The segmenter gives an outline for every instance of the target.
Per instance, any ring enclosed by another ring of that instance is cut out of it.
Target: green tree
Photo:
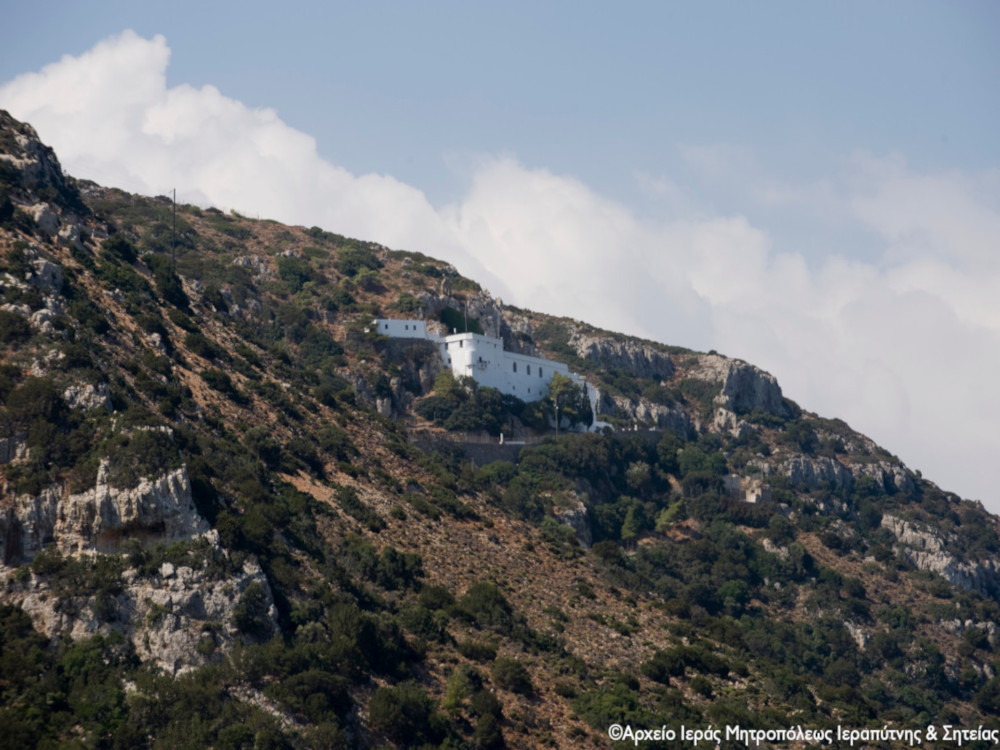
[[[560,421],[560,411],[573,422],[583,422],[590,425],[592,416],[584,388],[578,385],[570,378],[560,373],[554,373],[548,385],[549,390],[546,400],[552,406],[555,418],[556,431],[558,434]]]

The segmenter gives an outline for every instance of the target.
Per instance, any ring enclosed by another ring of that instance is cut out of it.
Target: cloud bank
[[[900,156],[851,155],[843,172],[814,184],[789,184],[761,175],[748,149],[723,145],[686,146],[681,157],[712,181],[739,171],[748,203],[817,215],[871,235],[881,250],[879,257],[860,262],[845,252],[809,261],[793,248],[774,248],[773,232],[741,216],[704,212],[669,178],[642,178],[665,199],[665,220],[653,220],[571,178],[522,165],[513,158],[487,157],[478,162],[462,200],[435,208],[420,190],[383,174],[354,175],[319,157],[314,139],[284,124],[272,109],[251,109],[210,87],[166,86],[170,52],[163,36],[145,39],[129,31],[0,86],[0,107],[33,124],[72,174],[137,192],[161,195],[176,186],[182,200],[331,230],[445,258],[510,302],[665,341],[742,357],[776,373],[786,393],[810,411],[843,418],[938,483],[1000,511],[991,462],[1000,454],[1000,209],[1000,173],[917,173]]]

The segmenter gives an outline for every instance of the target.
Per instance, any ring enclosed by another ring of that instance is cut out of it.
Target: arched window
[[[526,368],[526,374],[529,375],[531,374],[530,363]]]

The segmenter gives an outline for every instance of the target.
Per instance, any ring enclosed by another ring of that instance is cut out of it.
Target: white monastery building
[[[426,322],[421,320],[404,320],[376,319],[373,323],[377,333],[393,338],[409,338],[429,341],[437,345],[444,364],[450,368],[455,376],[470,376],[481,386],[491,387],[525,401],[539,400],[547,395],[549,382],[556,372],[574,380],[590,394],[591,390],[583,377],[570,372],[567,365],[542,358],[518,354],[504,350],[502,339],[473,333],[457,333],[443,337],[427,331]]]

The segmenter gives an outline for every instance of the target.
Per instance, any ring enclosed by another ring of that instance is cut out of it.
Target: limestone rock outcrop
[[[558,507],[554,509],[554,515],[561,523],[573,529],[581,546],[589,549],[592,543],[591,527],[587,507],[580,499],[566,507]]]
[[[108,463],[105,459],[100,466],[95,487],[81,494],[67,494],[59,487],[50,487],[35,495],[23,495],[12,498],[0,512],[0,561],[9,565],[32,560],[48,543],[54,542],[63,554],[86,552],[117,553],[124,538],[135,538],[141,541],[170,541],[192,537],[210,530],[207,522],[198,514],[192,498],[190,481],[185,466],[154,479],[144,479],[133,489],[118,489],[108,484]]]
[[[43,258],[37,258],[31,262],[31,272],[27,280],[31,284],[46,292],[57,293],[61,291],[63,284],[63,274],[61,266]]]
[[[569,342],[580,357],[608,370],[624,370],[637,377],[653,379],[668,379],[676,369],[668,354],[662,352],[651,346],[635,340],[574,332]]]
[[[716,398],[716,404],[736,413],[759,411],[779,416],[787,416],[787,411],[780,386],[774,376],[754,366],[740,360],[733,360],[714,354],[702,355],[693,376],[706,380],[721,383],[721,392]]]
[[[7,111],[0,109],[0,129],[13,132],[15,145],[5,153],[0,153],[0,159],[16,172],[15,183],[31,193],[36,193],[43,190],[57,206],[83,212],[88,211],[80,200],[78,192],[65,177],[54,151],[40,141],[36,132],[30,125],[17,121]]]
[[[887,529],[896,537],[898,553],[919,569],[937,573],[955,586],[976,591],[987,596],[1000,597],[1000,561],[992,559],[982,560],[961,560],[946,549],[944,540],[929,530],[921,529],[909,521],[886,513],[881,520],[882,527]]]
[[[224,651],[241,638],[234,616],[247,589],[255,583],[263,594],[266,625],[275,630],[277,614],[267,579],[257,562],[249,557],[223,573],[206,564],[178,565],[163,563],[157,573],[143,575],[135,568],[127,568],[113,592],[81,593],[54,590],[48,579],[19,564],[30,562],[49,544],[65,556],[98,553],[119,554],[126,539],[147,544],[191,540],[206,558],[229,560],[229,553],[221,549],[218,535],[196,511],[185,466],[124,490],[108,484],[108,461],[102,461],[94,488],[74,495],[55,485],[35,494],[6,499],[0,511],[0,591],[4,602],[19,605],[31,616],[35,626],[50,636],[66,634],[79,638],[119,631],[131,639],[140,658],[152,661],[172,675],[207,663],[217,651]]]
[[[827,457],[808,458],[803,456],[795,456],[778,464],[776,468],[778,474],[787,477],[792,486],[811,491],[832,483],[836,488],[850,487],[853,482],[853,476],[850,470],[842,464],[834,459]]]
[[[911,492],[915,486],[914,479],[908,470],[902,464],[896,464],[886,461],[877,461],[864,463],[850,463],[849,468],[855,481],[865,476],[873,478],[879,491],[891,492]]]
[[[75,639],[118,631],[130,638],[141,660],[152,662],[169,674],[176,675],[205,664],[237,643],[242,637],[233,618],[247,589],[255,583],[263,593],[266,606],[264,617],[272,630],[277,627],[277,613],[266,577],[256,560],[246,559],[241,566],[223,577],[206,569],[166,563],[152,576],[142,576],[134,567],[124,570],[120,588],[115,594],[61,595],[53,590],[46,581],[33,574],[17,583],[7,576],[5,601],[19,606],[27,612],[37,628],[51,637],[69,635]],[[217,533],[209,532],[203,543],[218,550]]]
[[[811,491],[818,489],[832,482],[833,487],[850,489],[861,477],[870,477],[874,482],[874,488],[879,494],[903,492],[911,492],[914,488],[914,479],[908,470],[901,464],[888,461],[843,462],[827,456],[808,457],[797,455],[780,462],[774,468],[775,473],[787,477],[791,486]]]
[[[650,402],[644,399],[634,400],[619,394],[610,394],[595,388],[597,393],[596,404],[598,415],[608,415],[631,421],[638,424],[650,424],[659,429],[669,429],[680,435],[691,435],[694,431],[694,426],[688,414],[682,408]]]
[[[754,426],[740,418],[733,412],[724,408],[717,408],[710,426],[710,430],[721,433],[727,433],[737,438],[742,438],[754,432]]]
[[[101,408],[109,411],[113,411],[108,385],[104,383],[77,385],[68,386],[63,393],[63,397],[70,408],[88,410],[96,408]]]

